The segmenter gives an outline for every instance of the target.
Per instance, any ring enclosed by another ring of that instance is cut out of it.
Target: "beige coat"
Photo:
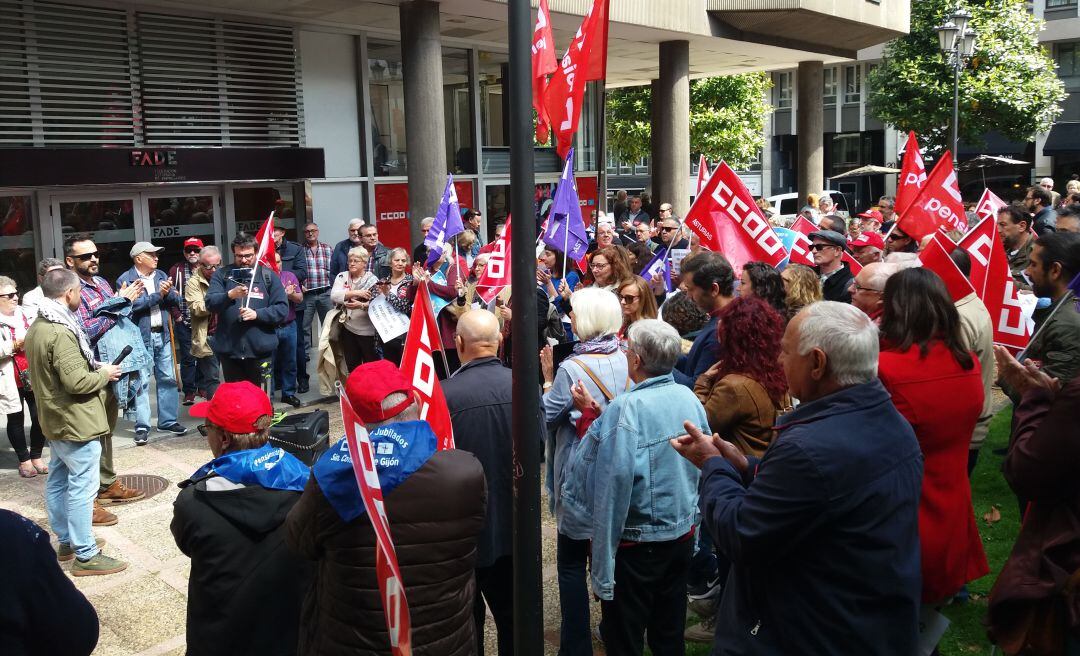
[[[209,282],[199,271],[188,277],[185,285],[184,294],[191,318],[192,355],[197,358],[203,358],[214,355],[207,342],[209,325],[211,313],[207,307],[205,300]]]
[[[14,362],[14,342],[9,326],[15,328],[16,337],[24,339],[27,331],[26,326],[23,321],[23,313],[22,308],[16,306],[14,315],[9,317],[0,314],[0,413],[5,415],[23,411],[23,403],[18,390],[16,379],[17,374]]]

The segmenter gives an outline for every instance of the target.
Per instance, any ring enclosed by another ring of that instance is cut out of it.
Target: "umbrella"
[[[961,170],[972,170],[976,169],[981,170],[983,185],[986,186],[985,172],[985,168],[993,166],[1008,165],[1026,165],[1031,163],[1023,161],[1001,156],[983,154],[962,163],[957,168]]]
[[[867,165],[836,175],[829,177],[833,180],[843,178],[864,176],[882,174],[892,174],[901,173],[900,169],[882,166],[872,165]]]

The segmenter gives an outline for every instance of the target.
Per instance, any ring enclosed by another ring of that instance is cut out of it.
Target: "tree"
[[[692,81],[690,89],[690,148],[688,162],[701,154],[714,161],[724,160],[735,169],[747,166],[757,157],[765,142],[764,131],[766,121],[772,111],[767,92],[771,87],[771,81],[767,73],[749,73],[708,78]],[[635,161],[650,154],[651,120],[651,89],[647,86],[608,90],[606,110],[608,149],[624,161]]]
[[[981,146],[986,132],[996,131],[1013,141],[1031,141],[1037,133],[1047,131],[1061,112],[1060,102],[1065,98],[1063,83],[1056,75],[1054,62],[1037,40],[1043,21],[1028,13],[1024,0],[969,0],[960,3],[972,14],[971,24],[978,32],[975,54],[961,72],[959,86],[959,115],[960,141]],[[883,62],[868,75],[869,109],[874,116],[904,132],[914,129],[922,144],[939,153],[948,147],[953,105],[953,69],[939,48],[936,27],[946,21],[956,8],[953,0],[922,0],[911,3],[910,33],[889,43],[885,48]]]

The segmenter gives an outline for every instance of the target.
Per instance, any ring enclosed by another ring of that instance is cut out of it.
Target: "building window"
[[[853,134],[840,134],[835,136],[833,142],[833,166],[845,170],[856,166],[860,164],[861,156],[861,149],[860,136],[857,132]]]
[[[1069,7],[1075,7],[1077,4],[1077,0],[1047,0],[1045,5],[1047,9],[1055,9]]]
[[[837,100],[838,82],[837,83],[838,71],[836,68],[826,68],[823,72],[823,104],[826,106],[835,106]]]
[[[650,167],[649,156],[642,156],[634,165],[634,173],[637,175],[648,175]]]
[[[1058,68],[1058,73],[1059,77],[1063,77],[1080,76],[1080,44],[1074,43],[1068,44],[1060,44],[1056,46],[1056,61]]]
[[[476,173],[476,158],[474,150],[472,101],[470,79],[470,51],[443,47],[442,65],[443,69],[444,111],[446,142],[447,169],[457,174],[468,173]]]
[[[372,41],[368,43],[368,63],[370,78],[369,86],[372,118],[371,133],[374,162],[374,171],[377,176],[406,176],[407,155],[406,150],[404,93],[403,88],[403,69],[400,43],[381,43]]]
[[[850,104],[859,103],[861,99],[861,71],[858,65],[845,66],[845,89],[844,100],[845,104]]]
[[[792,84],[793,72],[784,72],[776,74],[776,84],[777,96],[776,107],[779,109],[790,109],[792,106]]]

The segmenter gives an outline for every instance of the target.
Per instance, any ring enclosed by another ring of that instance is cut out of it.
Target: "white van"
[[[796,193],[787,193],[767,197],[774,213],[787,224],[794,221],[800,209],[805,205],[805,201]],[[831,189],[824,192],[830,195],[837,207],[836,213],[846,218],[850,216],[849,205],[843,193]]]

